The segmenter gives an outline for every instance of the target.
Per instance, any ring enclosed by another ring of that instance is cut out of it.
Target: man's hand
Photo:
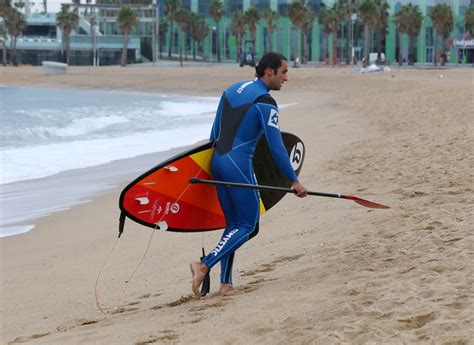
[[[302,198],[307,196],[307,192],[308,192],[306,188],[298,181],[300,180],[296,180],[292,185],[292,187],[296,192],[296,196]]]

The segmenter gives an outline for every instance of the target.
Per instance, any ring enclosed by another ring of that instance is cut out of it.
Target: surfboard
[[[123,231],[125,219],[128,218],[145,226],[161,230],[180,232],[194,232],[215,230],[225,228],[226,222],[217,196],[216,187],[212,185],[196,184],[189,184],[189,178],[196,177],[203,179],[212,179],[210,168],[211,161],[214,150],[212,142],[196,147],[175,156],[157,165],[128,184],[120,194],[119,205],[121,211],[119,233]],[[255,174],[259,184],[287,187],[291,187],[291,183],[274,162],[267,144],[266,140],[263,136],[256,148],[253,160]],[[295,173],[299,175],[303,165],[305,150],[303,141],[291,133],[282,132],[282,138]],[[285,193],[262,191],[260,195],[260,213],[264,214],[282,199]]]

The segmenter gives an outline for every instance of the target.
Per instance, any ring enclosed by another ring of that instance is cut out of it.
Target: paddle
[[[200,184],[221,185],[229,187],[247,188],[254,189],[279,192],[291,193],[296,194],[296,190],[289,188],[271,186],[248,184],[228,182],[223,181],[209,180],[205,180],[194,177],[189,179],[189,183],[194,184]],[[338,198],[351,200],[365,207],[371,208],[386,209],[390,208],[390,207],[367,200],[356,196],[339,194],[328,193],[309,191],[308,194],[309,195],[334,198]]]

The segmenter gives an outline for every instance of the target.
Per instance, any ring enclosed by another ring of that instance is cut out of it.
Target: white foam
[[[28,232],[32,230],[34,227],[34,225],[25,225],[23,226],[14,226],[4,227],[0,227],[0,238]]]
[[[3,184],[23,180],[43,177],[51,175],[67,170],[89,167],[107,163],[115,160],[133,157],[144,154],[163,151],[176,147],[193,144],[208,137],[209,129],[212,123],[212,118],[207,123],[197,126],[160,131],[156,131],[138,134],[133,134],[115,138],[69,141],[71,142],[32,146],[3,150],[1,156],[1,162],[0,183]]]

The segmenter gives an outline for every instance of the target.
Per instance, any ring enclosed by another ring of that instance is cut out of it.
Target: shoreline
[[[402,342],[468,343],[474,336],[470,326],[473,318],[472,243],[473,205],[469,198],[474,180],[468,154],[474,143],[471,111],[473,71],[445,70],[443,79],[437,79],[439,71],[395,71],[361,75],[347,70],[290,69],[290,80],[279,93],[272,93],[279,104],[297,102],[293,107],[281,111],[282,130],[296,133],[304,140],[307,153],[300,180],[310,189],[354,194],[391,206],[390,210],[369,210],[349,201],[307,198],[303,201],[287,196],[261,219],[260,233],[237,252],[235,267],[235,291],[226,297],[209,296],[200,300],[190,297],[190,276],[187,264],[199,257],[202,243],[207,251],[218,242],[219,232],[180,235],[164,232],[155,234],[148,254],[131,283],[130,278],[152,235],[151,231],[130,221],[101,277],[98,292],[100,303],[110,314],[104,318],[94,304],[94,286],[100,267],[115,241],[118,217],[117,196],[111,194],[40,220],[36,231],[0,239],[2,254],[2,313],[10,316],[2,321],[2,343],[27,341],[47,343],[125,343],[166,342],[199,343],[257,343],[268,344],[292,342],[325,344],[333,343]],[[100,73],[91,84],[148,87],[157,91],[160,86],[156,79],[168,81],[161,89],[205,92],[215,96],[242,75],[241,69],[215,68],[216,78],[208,76],[208,69],[193,68],[160,70],[111,68]],[[34,76],[36,84],[85,85],[91,71],[86,68],[54,80],[47,80],[34,72],[20,70],[16,83]],[[218,287],[219,270],[217,266],[212,272],[212,292]]]
[[[0,238],[20,234],[34,230],[36,221],[42,218],[52,216],[57,213],[65,211],[83,203],[93,202],[97,198],[111,193],[166,159],[168,159],[182,151],[198,145],[205,141],[199,141],[191,145],[181,146],[167,150],[144,154],[138,156],[120,159],[94,166],[68,170],[44,177],[17,181],[0,185],[0,191],[8,197],[4,199],[0,196],[0,206],[5,210],[9,210],[1,214]],[[7,234],[3,236],[3,230],[12,229]],[[51,195],[59,196],[52,200],[47,197]],[[14,206],[7,200],[14,200]],[[9,233],[17,228],[18,232]],[[32,214],[30,209],[35,210]],[[11,219],[2,219],[7,217]]]

